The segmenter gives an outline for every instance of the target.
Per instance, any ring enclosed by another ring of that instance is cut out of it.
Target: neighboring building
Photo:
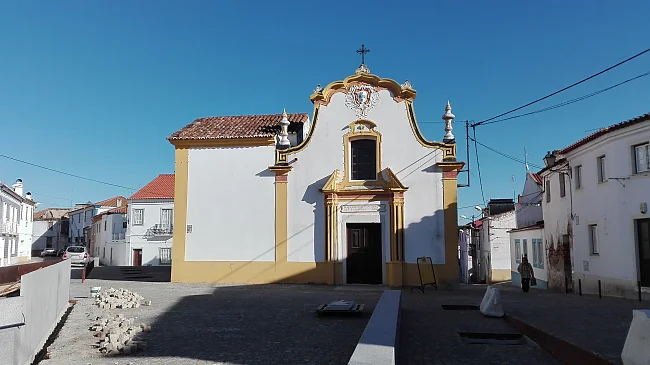
[[[112,198],[101,201],[94,204],[90,202],[83,204],[77,204],[69,213],[69,243],[72,245],[83,245],[89,248],[89,252],[92,254],[95,250],[90,241],[92,218],[96,215],[115,208],[126,206],[126,198],[121,196],[117,196]]]
[[[543,220],[543,214],[541,202],[544,192],[542,179],[539,174],[527,172],[522,194],[518,196],[518,200],[516,206],[516,228],[522,228],[538,224],[539,221]]]
[[[509,230],[510,244],[510,249],[513,254],[511,257],[512,279],[513,286],[521,286],[521,277],[517,270],[518,267],[521,262],[522,257],[526,256],[533,269],[537,284],[534,288],[543,289],[547,289],[548,275],[546,268],[546,253],[543,239],[544,235],[544,224],[540,224]]]
[[[485,277],[488,283],[511,281],[511,256],[509,230],[516,228],[516,223],[515,206],[512,199],[491,199],[484,210],[490,214],[480,219],[482,223],[478,228],[479,232],[479,240],[480,250],[478,250],[478,261],[485,264],[478,266],[482,272],[479,272],[479,278]]]
[[[11,188],[0,182],[0,266],[8,265],[30,260],[32,240],[33,218],[34,209],[37,203],[32,200],[31,193],[27,192],[23,197],[23,183],[19,178]]]
[[[548,185],[545,192],[544,209],[545,239],[548,245],[549,267],[549,286],[553,277],[553,270],[563,269],[568,282],[576,288],[580,279],[583,293],[597,293],[599,281],[603,295],[636,298],[639,280],[644,290],[650,290],[650,216],[648,209],[650,198],[650,113],[602,129],[561,150],[549,153],[545,159],[547,166],[540,174]],[[567,259],[567,252],[572,257],[573,265]],[[564,259],[564,265],[557,263]]]
[[[127,204],[123,206],[106,211],[93,217],[91,232],[93,247],[92,256],[98,257],[101,265],[112,266],[123,266],[128,265],[126,252],[127,248],[126,234],[127,228],[127,215],[128,211]]]
[[[176,147],[175,218],[172,282],[193,282],[267,283],[276,282],[345,284],[350,283],[385,284],[393,286],[419,285],[417,257],[432,257],[439,285],[459,285],[457,194],[457,174],[464,164],[456,161],[456,146],[451,130],[452,110],[448,103],[443,118],[446,122],[444,142],[425,141],[416,120],[413,104],[416,94],[409,81],[402,84],[372,75],[363,63],[353,75],[322,88],[318,86],[310,98],[315,107],[312,119],[305,113],[200,118],[167,138]]]
[[[128,198],[128,211],[129,223],[127,233],[127,248],[125,252],[124,265],[140,266],[144,265],[149,266],[170,265],[172,257],[174,202],[174,188],[175,174],[161,174]],[[216,233],[211,240],[217,237]]]
[[[68,213],[72,208],[48,208],[34,213],[33,233],[34,241],[32,245],[32,256],[37,256],[44,248],[52,248],[56,250],[62,249],[68,245],[69,220]]]

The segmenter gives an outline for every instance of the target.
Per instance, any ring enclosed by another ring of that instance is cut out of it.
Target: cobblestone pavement
[[[583,295],[548,292],[544,290],[532,290],[528,293],[524,293],[517,287],[510,285],[498,285],[502,292],[502,296],[506,312],[510,315],[566,341],[592,352],[616,364],[622,365],[621,354],[632,318],[632,309],[650,309],[650,302],[608,297],[599,298],[593,295]],[[478,291],[485,292],[485,286]]]
[[[488,344],[468,344],[461,339],[458,332],[518,333],[502,319],[485,317],[477,311],[457,310],[443,310],[442,304],[471,305],[479,305],[486,287],[479,290],[469,287],[465,287],[452,291],[428,289],[423,293],[416,290],[411,294],[408,289],[403,291],[399,359],[399,365],[492,364],[507,364],[524,363],[528,365],[559,364],[551,355],[531,342],[526,342],[520,345]]]
[[[341,299],[351,299],[366,305],[366,309],[370,314],[381,294],[381,288],[369,289],[337,288],[325,286],[274,285],[270,286],[222,286],[189,284],[128,282],[88,280],[83,284],[73,282],[70,296],[78,300],[57,338],[49,348],[51,358],[40,362],[44,365],[101,364],[215,364],[249,365],[296,364],[346,364],[350,357],[369,319],[369,315],[362,318],[317,318],[313,312],[318,305]],[[93,319],[105,313],[120,313],[127,317],[136,317],[136,324],[144,323],[152,325],[152,331],[142,337],[149,345],[145,350],[129,356],[103,357],[92,345],[97,340],[88,329]],[[93,305],[94,301],[88,298],[91,286],[122,288],[137,292],[152,302],[151,306],[129,309],[101,310]]]

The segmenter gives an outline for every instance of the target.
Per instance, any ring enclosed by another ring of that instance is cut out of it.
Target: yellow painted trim
[[[291,169],[289,166],[284,168],[270,168],[271,170],[276,172],[275,189],[275,262],[288,262],[288,179],[288,173]]]
[[[243,147],[266,146],[271,146],[275,145],[275,139],[271,137],[257,137],[253,138],[229,138],[207,139],[168,139],[171,144],[178,148],[198,148],[221,147]]]
[[[457,192],[458,188],[457,183],[457,175],[464,165],[464,162],[440,162],[436,164],[442,171],[443,175],[443,203],[444,231],[445,263],[442,265],[435,265],[436,278],[438,282],[443,283],[454,284],[459,283],[458,258],[458,215]]]
[[[341,199],[345,194],[358,195],[385,194],[389,192],[403,192],[409,189],[405,187],[389,167],[378,173],[379,180],[373,181],[346,181],[346,179],[341,176],[342,172],[338,169],[333,172],[320,190],[325,193],[335,193],[341,195]],[[369,187],[366,189],[349,189],[354,186],[364,186]]]
[[[299,152],[303,150],[307,147],[310,142],[315,131],[319,120],[319,104],[314,104],[313,116],[309,132],[306,137],[301,143],[296,146],[280,150],[276,149],[275,162],[276,165],[288,164],[288,156]]]
[[[362,72],[347,77],[343,80],[332,82],[320,91],[314,92],[310,97],[310,99],[313,103],[327,105],[331,99],[332,96],[338,92],[346,92],[350,85],[361,83],[373,86],[377,89],[385,89],[390,91],[396,101],[407,100],[413,100],[416,96],[416,92],[411,88],[403,88],[399,83],[394,80],[386,78],[382,78],[373,74]]]
[[[174,199],[174,225],[176,228],[173,233],[171,276],[171,282],[177,282],[183,275],[185,256],[186,237],[187,211],[188,179],[188,174],[189,150],[185,148],[177,148],[175,151],[175,176]]]
[[[456,144],[450,144],[439,142],[429,141],[424,137],[419,128],[416,118],[412,101],[405,101],[407,113],[412,130],[413,133],[419,143],[423,146],[429,148],[437,148],[442,150],[444,160],[451,160],[456,159]]]
[[[376,126],[373,122],[366,120],[358,120],[347,125],[348,131],[343,137],[344,155],[344,173],[342,187],[357,186],[376,185],[382,177],[380,176],[382,167],[381,159],[382,137],[380,133],[374,129]],[[362,181],[351,181],[351,142],[362,139],[374,139],[376,144],[376,158],[375,179]]]

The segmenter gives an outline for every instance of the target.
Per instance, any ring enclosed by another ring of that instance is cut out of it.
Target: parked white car
[[[62,259],[71,259],[71,265],[77,265],[84,266],[88,265],[89,261],[89,257],[88,252],[86,247],[82,246],[69,246],[63,254]]]

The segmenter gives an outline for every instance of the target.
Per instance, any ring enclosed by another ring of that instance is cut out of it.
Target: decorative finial
[[[278,145],[282,147],[282,148],[286,148],[290,146],[290,142],[288,138],[288,127],[290,124],[286,111],[286,109],[284,109],[282,114],[282,118],[280,122],[279,121],[280,127],[280,131],[278,135]]]
[[[455,138],[452,132],[453,127],[452,126],[452,121],[455,117],[455,115],[451,113],[451,106],[449,100],[445,108],[445,114],[441,117],[445,122],[446,123],[445,128],[446,133],[443,139],[444,144],[445,143],[453,143],[455,142]]]
[[[404,89],[413,89],[413,85],[412,84],[409,80],[405,80],[405,81],[402,85],[401,83],[401,88]]]
[[[356,71],[356,74],[369,74],[370,72],[370,71],[366,65],[363,64],[362,63]]]
[[[321,85],[319,83],[314,90],[314,93],[318,93],[322,92],[323,89]]]

